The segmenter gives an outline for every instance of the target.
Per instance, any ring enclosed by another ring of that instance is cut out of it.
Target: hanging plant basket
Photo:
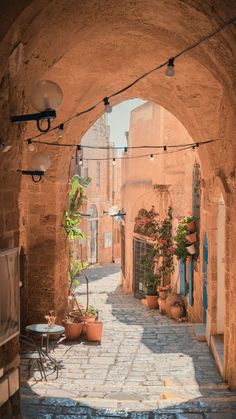
[[[190,243],[195,243],[197,240],[196,232],[189,234],[185,236],[186,240]]]
[[[196,253],[196,249],[194,244],[190,244],[192,245],[186,247],[187,252],[192,255]]]

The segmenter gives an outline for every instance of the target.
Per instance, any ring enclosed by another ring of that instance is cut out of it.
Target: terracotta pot
[[[88,341],[96,341],[100,342],[102,338],[103,323],[101,322],[95,321],[97,322],[86,322],[86,336]]]
[[[166,300],[160,297],[158,299],[159,311],[161,314],[165,314],[166,312],[165,305],[166,307]]]
[[[146,295],[147,304],[148,308],[153,309],[157,309],[158,307],[157,295],[153,296],[149,295]]]
[[[173,304],[175,301],[179,301],[179,302],[183,303],[182,296],[176,293],[172,293],[166,298],[166,302],[165,309],[167,314],[170,315],[171,315],[171,308]]]
[[[162,299],[166,299],[169,294],[169,292],[167,291],[159,291],[159,295]]]
[[[193,221],[187,224],[186,225],[187,229],[191,232],[194,232],[195,230],[195,222]]]
[[[188,235],[185,236],[186,240],[190,243],[195,243],[197,241],[196,232],[195,232],[193,233],[192,233]]]
[[[188,252],[188,253],[192,255],[196,253],[195,245],[194,244],[190,244],[192,245],[186,247],[186,249]]]
[[[78,310],[74,310],[68,314],[71,315],[69,316],[76,318],[77,321],[83,323],[82,332],[84,335],[86,332],[86,327],[85,323],[88,322],[95,322],[96,318],[96,315],[87,313],[88,314],[82,315],[81,316],[81,312]]]
[[[66,339],[71,340],[71,341],[76,340],[80,337],[82,330],[83,324],[81,323],[64,323],[65,329],[65,333]]]
[[[184,311],[183,312],[183,307],[181,306],[172,306],[170,312],[172,317],[176,320],[181,319],[179,318],[183,317]]]

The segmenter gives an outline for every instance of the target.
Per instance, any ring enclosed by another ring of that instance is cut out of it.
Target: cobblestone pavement
[[[194,338],[191,324],[177,323],[153,310],[149,310],[136,299],[131,296],[123,294],[119,286],[119,268],[116,264],[89,270],[90,286],[90,303],[98,306],[104,325],[102,345],[90,344],[82,340],[78,344],[61,340],[59,344],[52,344],[51,354],[60,364],[59,378],[55,380],[55,374],[48,375],[48,382],[37,381],[37,372],[27,381],[25,373],[26,365],[22,365],[22,408],[25,419],[55,418],[88,419],[128,418],[139,419],[223,419],[236,418],[236,393],[230,392],[222,381],[206,343],[197,342]],[[85,286],[81,285],[81,302],[85,302]],[[53,369],[48,365],[48,373]]]

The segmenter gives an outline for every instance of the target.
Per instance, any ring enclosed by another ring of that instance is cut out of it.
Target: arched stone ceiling
[[[1,45],[2,58],[1,67],[5,66],[4,55],[22,45],[22,52],[18,61],[17,69],[12,76],[28,97],[33,83],[40,78],[47,78],[57,81],[64,91],[64,102],[58,114],[57,124],[78,111],[85,109],[128,84],[145,72],[165,61],[170,57],[193,43],[204,35],[217,28],[236,13],[236,3],[232,0],[225,1],[179,0],[150,0],[144,4],[143,0],[91,0],[87,2],[75,0],[40,0],[31,2],[18,2],[18,17],[12,25]],[[223,96],[228,95],[227,101],[233,103],[233,88],[235,84],[235,43],[236,25],[234,24],[202,45],[176,60],[176,76],[171,79],[166,77],[163,69],[152,74],[128,91],[110,101],[114,104],[131,97],[138,97],[154,101],[168,109],[183,123],[194,139],[217,138],[220,133],[220,118]],[[88,128],[105,110],[101,104],[96,110],[72,123],[68,126],[68,133],[75,138],[75,143]],[[19,13],[19,3],[24,9]]]

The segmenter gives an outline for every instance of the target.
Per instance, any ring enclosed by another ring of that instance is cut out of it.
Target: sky
[[[108,123],[110,126],[110,141],[115,142],[116,146],[126,146],[127,144],[125,135],[125,131],[129,131],[130,119],[130,112],[137,107],[146,102],[140,99],[132,99],[124,102],[112,108],[112,112],[108,116]]]

